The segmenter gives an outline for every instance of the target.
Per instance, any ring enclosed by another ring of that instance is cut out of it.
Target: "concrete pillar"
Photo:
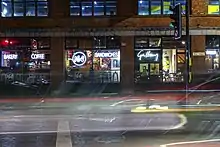
[[[49,2],[49,14],[51,18],[61,18],[68,17],[70,12],[69,1],[70,0],[48,0]]]
[[[137,8],[138,8],[137,4],[137,0],[117,0],[117,15],[120,16],[127,16],[125,17],[133,16],[137,14]]]
[[[51,40],[51,54],[50,58],[51,62],[51,79],[52,89],[54,89],[58,88],[61,83],[65,78],[65,57],[64,59],[65,39],[62,37],[52,37]]]
[[[121,58],[121,85],[122,93],[127,94],[132,94],[134,91],[134,37],[128,36],[130,37],[121,37],[121,45],[122,43],[121,50],[121,54],[120,52]]]
[[[200,74],[206,72],[205,55],[204,57],[205,52],[205,48],[206,42],[205,36],[201,36],[203,35],[199,36],[191,36],[191,40],[192,42],[191,44],[192,54],[199,53],[203,53],[203,55],[193,55],[192,58],[192,70],[193,74]]]
[[[208,4],[209,0],[192,0],[192,4],[191,2],[192,6],[192,15],[202,15],[207,14],[208,10]]]

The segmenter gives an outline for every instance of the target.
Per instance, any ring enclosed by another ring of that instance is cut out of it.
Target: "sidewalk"
[[[187,95],[183,93],[169,93],[165,92],[167,93],[152,93],[144,94],[124,95],[119,95],[121,94],[115,95],[111,95],[109,96],[108,94],[104,95],[92,96],[83,96],[63,97],[54,97],[50,96],[40,97],[26,97],[28,96],[20,97],[1,97],[0,99],[0,103],[26,103],[49,102],[53,102],[57,103],[61,102],[65,103],[77,101],[100,101],[107,100],[105,101],[112,100],[117,100],[136,99],[141,99],[148,100],[152,99],[157,100],[174,100],[179,101],[179,100],[187,98],[189,100],[202,98],[211,96],[212,95],[220,94],[216,92],[204,93],[191,93]]]

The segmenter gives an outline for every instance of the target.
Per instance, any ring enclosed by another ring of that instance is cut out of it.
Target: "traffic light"
[[[170,19],[171,17],[172,21],[170,24],[170,26],[174,28],[174,38],[177,40],[181,38],[182,36],[182,16],[181,12],[182,14],[182,9],[181,4],[178,4],[174,6],[170,6],[170,11],[172,11],[172,14],[170,14]]]

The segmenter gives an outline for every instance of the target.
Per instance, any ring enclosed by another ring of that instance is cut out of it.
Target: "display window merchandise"
[[[120,80],[120,51],[118,50],[67,50],[66,53],[66,66],[68,77],[72,80],[78,82],[82,82],[82,81],[86,82],[91,80],[95,82],[119,82]]]

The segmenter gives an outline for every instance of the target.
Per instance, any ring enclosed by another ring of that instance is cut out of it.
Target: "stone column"
[[[206,72],[205,56],[203,55],[194,55],[193,54],[197,53],[201,53],[205,54],[205,44],[206,40],[205,38],[207,37],[200,35],[202,36],[191,36],[191,45],[192,55],[193,55],[192,57],[192,70],[193,74],[200,74]]]
[[[68,17],[69,15],[70,9],[69,4],[69,0],[48,0],[49,2],[49,13],[51,18],[61,18]]]
[[[61,83],[65,78],[65,60],[64,56],[65,42],[64,43],[65,39],[62,37],[52,37],[51,40],[51,53],[50,57],[51,63],[51,83],[52,89],[57,89]]]
[[[121,85],[122,93],[127,94],[132,94],[134,91],[134,37],[132,36],[128,36],[130,37],[121,37],[121,54],[120,52],[121,58]]]
[[[118,16],[122,16],[123,18],[123,16],[127,17],[132,16],[137,14],[137,10],[138,8],[137,4],[137,0],[117,0],[117,14]]]

